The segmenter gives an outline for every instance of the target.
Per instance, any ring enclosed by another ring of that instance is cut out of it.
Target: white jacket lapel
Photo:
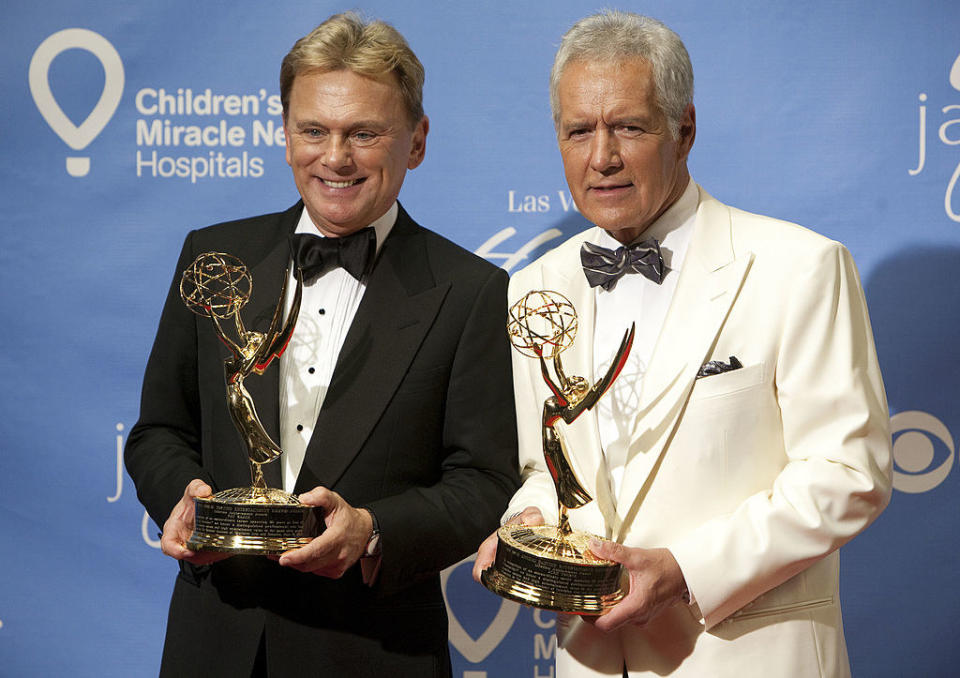
[[[635,419],[624,479],[617,502],[617,511],[623,520],[615,531],[618,542],[624,539],[653,481],[663,455],[675,430],[700,366],[708,355],[736,297],[753,259],[752,253],[746,252],[736,258],[732,247],[728,209],[700,189],[700,200],[692,240],[673,299],[643,382],[639,409]]]

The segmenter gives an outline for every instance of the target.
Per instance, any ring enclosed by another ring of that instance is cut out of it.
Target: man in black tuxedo
[[[516,439],[508,345],[505,331],[506,273],[416,224],[396,201],[406,172],[423,160],[429,121],[422,111],[423,68],[401,35],[383,22],[364,22],[351,13],[333,16],[294,46],[280,69],[287,157],[302,201],[284,212],[221,224],[189,233],[182,250],[144,378],[140,418],[127,443],[125,464],[149,513],[163,527],[161,549],[181,565],[171,602],[161,675],[449,676],[446,615],[437,573],[472,552],[495,525],[518,482],[514,466]],[[301,494],[302,502],[324,508],[326,531],[308,545],[273,558],[193,552],[184,546],[193,528],[193,499],[251,482],[246,450],[228,414],[222,364],[229,355],[209,319],[192,314],[179,298],[179,275],[201,252],[227,252],[247,264],[256,287],[242,312],[248,327],[262,331],[268,324],[292,259],[316,237],[367,239],[369,260],[349,272],[342,268],[307,270],[298,325],[278,367],[245,381],[267,432],[284,447],[282,459],[263,467],[268,483]]]

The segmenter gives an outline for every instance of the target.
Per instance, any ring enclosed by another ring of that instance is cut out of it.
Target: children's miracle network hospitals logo
[[[55,133],[74,151],[83,151],[100,133],[111,119],[117,108],[124,88],[125,76],[121,58],[112,44],[100,35],[87,29],[69,28],[50,35],[38,46],[32,57],[29,68],[29,87],[38,110]],[[69,49],[80,49],[88,51],[99,60],[103,68],[105,77],[103,89],[96,104],[85,120],[77,127],[62,110],[50,88],[49,75],[50,66],[57,56]],[[67,172],[74,177],[85,177],[90,172],[90,158],[86,156],[67,156],[66,161]]]

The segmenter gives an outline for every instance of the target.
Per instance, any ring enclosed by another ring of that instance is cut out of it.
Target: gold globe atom
[[[180,284],[180,294],[183,301],[194,313],[206,317],[214,316],[224,319],[230,318],[237,313],[249,299],[252,289],[252,278],[245,264],[237,258],[229,254],[209,252],[198,256],[190,266],[183,272]]]
[[[563,295],[557,292],[546,290],[535,290],[528,293],[510,307],[507,330],[511,343],[519,352],[529,357],[538,357],[538,352],[542,353],[543,359],[551,359],[573,344],[578,325],[576,310],[570,301]]]

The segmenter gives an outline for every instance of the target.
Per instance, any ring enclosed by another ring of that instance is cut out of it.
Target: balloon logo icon
[[[124,71],[120,56],[110,42],[95,32],[86,29],[72,28],[53,33],[39,45],[32,58],[29,68],[29,86],[37,108],[54,132],[73,150],[81,151],[89,145],[104,128],[115,112],[121,98],[124,85]],[[83,49],[93,54],[103,66],[105,77],[103,89],[98,101],[86,119],[78,127],[69,119],[58,104],[50,88],[49,79],[49,69],[56,56],[69,49]],[[90,158],[85,156],[66,157],[66,169],[72,177],[85,177],[90,171]]]

